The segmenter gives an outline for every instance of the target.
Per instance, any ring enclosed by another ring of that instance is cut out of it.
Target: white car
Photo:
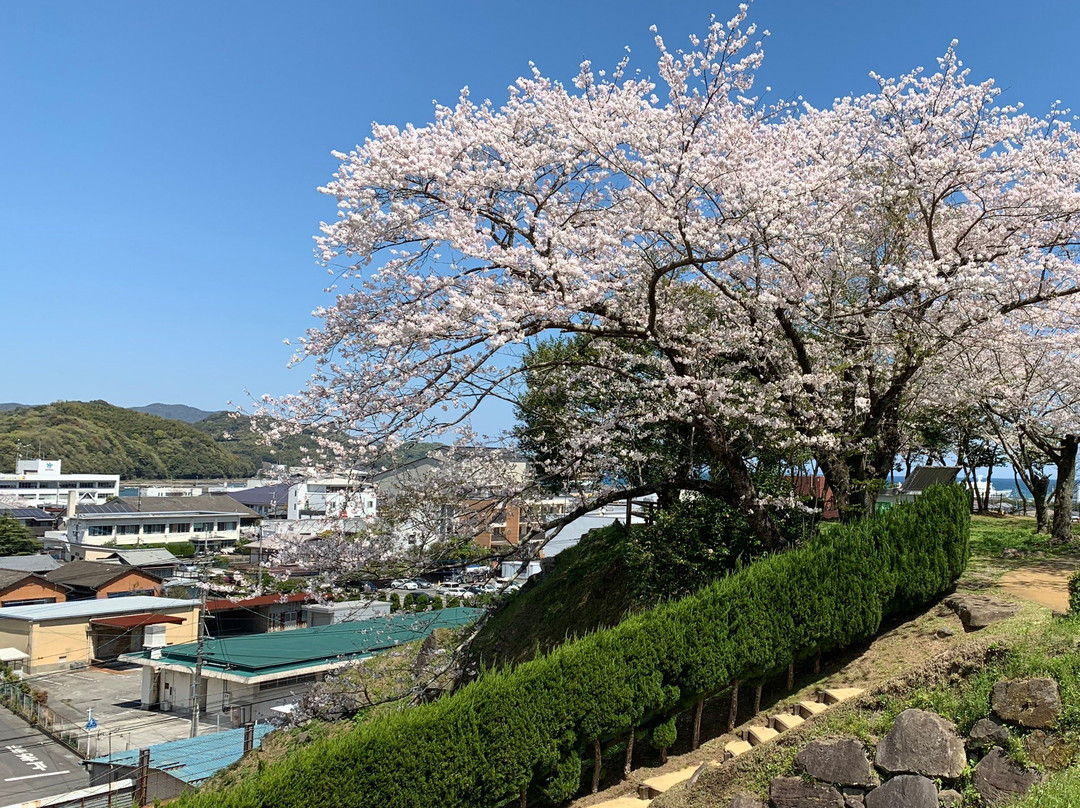
[[[390,589],[397,589],[402,588],[406,581],[405,579],[394,579],[390,584]]]
[[[395,588],[400,588],[406,590],[418,590],[419,586],[416,582],[412,581],[405,581]]]

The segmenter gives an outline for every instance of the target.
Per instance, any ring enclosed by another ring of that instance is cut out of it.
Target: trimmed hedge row
[[[785,669],[789,663],[873,637],[885,616],[928,603],[946,590],[965,568],[968,550],[968,497],[958,486],[930,488],[919,500],[862,522],[835,527],[806,547],[765,558],[681,600],[668,603],[562,647],[515,669],[491,671],[454,695],[425,706],[378,718],[342,735],[306,746],[227,791],[188,795],[177,805],[246,808],[324,806],[377,806],[381,808],[492,808],[518,801],[522,793],[556,803],[575,794],[581,782],[583,753],[590,756],[595,743],[627,738],[632,731],[662,723],[703,696],[722,692],[737,678],[745,682]]]

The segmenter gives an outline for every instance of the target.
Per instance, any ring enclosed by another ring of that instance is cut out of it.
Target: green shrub
[[[495,808],[519,799],[522,791],[562,796],[573,778],[575,757],[590,753],[594,743],[617,744],[634,732],[662,723],[700,697],[718,694],[736,678],[747,681],[784,670],[791,661],[842,648],[873,636],[889,614],[923,605],[943,593],[962,572],[967,561],[969,517],[966,494],[957,486],[930,488],[919,500],[855,524],[839,526],[800,550],[769,556],[690,595],[629,618],[614,627],[568,643],[517,668],[492,670],[451,696],[420,707],[380,716],[346,733],[309,744],[228,791],[182,796],[176,805],[230,808],[301,808],[315,792],[326,805],[419,808],[433,803],[450,808]]]
[[[1080,569],[1077,569],[1070,578],[1068,582],[1069,604],[1069,613],[1072,615],[1080,615]]]
[[[396,612],[401,610],[402,606],[400,597],[397,592],[393,592],[390,597],[390,608],[391,612]]]

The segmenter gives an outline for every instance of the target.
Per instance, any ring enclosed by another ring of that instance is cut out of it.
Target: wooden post
[[[695,750],[699,748],[700,743],[701,725],[705,698],[703,694],[698,700],[695,711],[693,730],[692,749]]]
[[[635,737],[635,732],[631,730],[627,743],[623,771],[623,779],[625,780],[629,778],[632,770],[632,759]]]
[[[244,724],[243,747],[242,747],[244,756],[245,755],[251,752],[253,747],[254,733],[254,725],[251,721]]]
[[[137,779],[135,789],[135,805],[141,807],[147,803],[148,779],[148,773],[150,758],[150,750],[147,748],[140,749],[137,767]]]
[[[601,744],[599,738],[594,741],[594,756],[595,760],[592,784],[592,794],[598,793],[600,781],[602,760]]]
[[[792,660],[789,664],[787,674],[787,690],[790,691],[794,689],[794,661]]]
[[[738,709],[738,700],[740,681],[737,677],[733,683],[732,688],[730,708],[727,726],[727,731],[732,732],[736,726]]]
[[[754,705],[753,711],[755,715],[760,712],[761,706],[761,700],[763,688],[763,681],[757,683],[755,690]]]

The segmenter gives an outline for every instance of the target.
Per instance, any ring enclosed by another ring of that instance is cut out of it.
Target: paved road
[[[8,805],[26,800],[55,795],[86,787],[89,779],[79,757],[9,712],[6,708],[0,707],[0,805]]]

